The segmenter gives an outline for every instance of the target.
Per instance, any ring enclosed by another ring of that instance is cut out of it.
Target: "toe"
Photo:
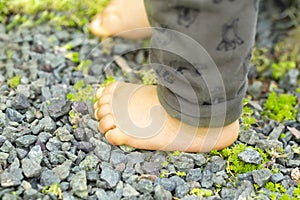
[[[104,87],[101,87],[97,89],[96,93],[96,97],[98,100],[101,96],[104,90]]]
[[[120,129],[116,128],[113,129],[108,131],[105,136],[109,143],[110,143],[114,145],[118,145],[116,146],[126,144],[126,136],[122,133]]]
[[[103,93],[103,95],[107,93],[111,94],[112,93],[113,93],[118,85],[119,84],[121,83],[118,82],[113,82],[109,84],[104,88]]]
[[[109,130],[116,128],[116,125],[114,120],[112,116],[113,115],[106,115],[106,116],[101,119],[100,118],[99,125],[99,131],[103,133],[105,133]]]
[[[101,107],[103,105],[107,104],[111,104],[112,100],[112,95],[110,94],[104,94],[106,95],[102,95],[100,99],[96,102],[98,104],[96,105],[98,108]]]
[[[112,108],[110,104],[102,104],[97,110],[97,118],[100,119],[104,118],[106,115],[112,114]]]

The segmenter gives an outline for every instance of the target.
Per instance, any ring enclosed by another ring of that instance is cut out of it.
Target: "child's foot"
[[[144,0],[113,0],[104,10],[101,14],[97,15],[90,25],[90,29],[93,34],[100,37],[107,36],[117,36],[130,39],[136,39],[148,37],[151,35],[151,31],[149,23],[147,17],[144,5]]]
[[[140,149],[173,151],[176,150],[190,152],[207,152],[213,149],[222,149],[232,144],[237,139],[239,130],[239,124],[238,120],[222,128],[199,128],[188,125],[168,115],[160,103],[157,96],[156,86],[146,86],[117,82],[111,84],[104,89],[98,89],[96,96],[98,100],[95,104],[95,116],[99,123],[99,129],[105,136],[110,143],[116,145],[128,145]]]

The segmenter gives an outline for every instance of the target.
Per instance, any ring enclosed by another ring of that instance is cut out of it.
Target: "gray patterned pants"
[[[203,127],[221,127],[229,124],[238,119],[242,111],[242,100],[245,94],[247,87],[247,79],[248,67],[254,42],[259,0],[145,0],[145,4],[147,13],[151,26],[154,27],[151,42],[150,60],[154,68],[158,78],[159,83],[158,88],[158,96],[162,105],[170,115],[194,126]]]

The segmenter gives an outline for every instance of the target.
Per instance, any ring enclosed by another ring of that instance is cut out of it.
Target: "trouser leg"
[[[258,0],[149,0],[145,0],[146,11],[151,25],[154,29],[151,44],[150,61],[154,67],[159,81],[158,90],[158,96],[162,105],[170,115],[194,126],[205,127],[221,127],[229,124],[238,119],[242,111],[242,100],[246,92],[248,67],[250,60],[255,35],[255,31],[258,9]]]

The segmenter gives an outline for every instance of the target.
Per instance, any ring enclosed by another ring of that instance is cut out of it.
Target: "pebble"
[[[83,128],[79,127],[80,128],[76,128],[73,132],[73,134],[76,140],[79,141],[84,141],[86,136],[85,137],[85,132]]]
[[[44,168],[43,170],[42,168],[42,172],[40,178],[40,183],[44,186],[51,186],[51,185],[56,183],[60,183],[60,179],[59,178],[54,172],[54,171]]]
[[[89,142],[81,141],[82,142],[78,142],[77,145],[78,149],[79,149],[87,153],[93,151],[95,147],[90,143]]]
[[[101,141],[94,138],[92,138],[90,139],[91,145],[92,143],[95,147],[94,151],[93,151],[97,157],[101,160],[108,162],[110,158],[111,146]]]
[[[13,105],[14,105],[14,109],[18,109],[16,110],[20,109],[23,110],[21,109],[25,109],[31,106],[30,105],[28,98],[25,95],[21,93],[22,94],[19,94],[15,97]]]
[[[269,151],[273,149],[279,149],[283,148],[283,144],[280,141],[276,140],[258,140],[256,144],[258,148],[260,148],[264,150],[265,151]]]
[[[68,160],[66,160],[66,161],[62,163],[63,164],[57,166],[53,168],[53,171],[58,178],[63,181],[64,180],[69,176],[71,167],[72,165],[72,161]]]
[[[190,169],[187,174],[186,179],[186,181],[197,181],[201,180],[202,176],[201,170],[200,168],[196,168],[194,169]]]
[[[100,178],[106,181],[107,182],[109,187],[111,188],[115,187],[120,180],[120,175],[118,171],[116,171],[109,167],[105,166],[103,166],[102,169],[101,173]]]
[[[23,180],[22,170],[20,167],[20,163],[18,159],[16,158],[10,166],[10,167],[3,172],[0,176],[1,176],[0,178],[1,186],[4,187],[11,187],[20,185],[22,180]]]
[[[157,184],[162,186],[165,190],[167,190],[171,192],[175,189],[176,185],[176,183],[168,178],[164,178],[160,179],[157,178],[156,180]]]
[[[260,164],[262,161],[262,157],[260,153],[255,150],[250,148],[246,148],[244,151],[238,154],[238,158],[247,163],[256,164]]]
[[[37,139],[37,136],[31,135],[26,135],[22,136],[16,139],[16,141],[15,141],[17,146],[20,147],[27,147],[34,143]]]
[[[212,187],[213,183],[212,176],[213,178],[213,174],[211,170],[211,165],[209,162],[205,167],[202,173],[201,186],[205,188],[209,188]]]
[[[79,164],[80,169],[83,170],[89,171],[90,170],[95,170],[97,165],[99,162],[99,160],[97,156],[93,155],[90,155],[86,156],[84,160]]]
[[[284,175],[281,173],[276,173],[271,176],[271,180],[273,183],[277,183],[283,180],[284,179]]]
[[[137,190],[142,193],[151,193],[153,190],[153,185],[152,181],[146,179],[142,179],[137,183],[136,188]]]
[[[41,147],[42,146],[36,145],[34,146],[33,146],[30,150],[28,154],[28,158],[35,161],[36,163],[40,164],[42,160],[43,156],[43,153]]]
[[[188,184],[181,178],[177,176],[174,176],[170,178],[170,180],[175,182],[176,184],[175,192],[175,196],[181,198],[185,196],[189,191],[190,189]]]
[[[154,190],[155,194],[154,196],[155,200],[172,200],[172,195],[170,191],[165,190],[162,186],[159,185],[155,187]]]
[[[125,184],[123,190],[123,196],[126,197],[131,197],[131,198],[135,196],[138,196],[140,193],[135,190],[131,185],[127,184]]]
[[[268,182],[270,179],[272,175],[272,172],[270,170],[266,169],[263,169],[259,170],[254,170],[252,173],[253,179],[256,184],[260,187],[264,186],[264,184]]]
[[[52,100],[49,107],[48,108],[49,115],[53,118],[56,119],[66,114],[70,111],[71,107],[71,102],[69,101],[58,99],[60,100]]]
[[[54,132],[54,136],[55,134],[59,140],[65,142],[71,141],[74,137],[73,136],[65,126],[64,127],[60,127]]]
[[[145,174],[159,174],[159,170],[163,169],[162,168],[162,166],[160,162],[144,162],[142,166],[142,170],[143,170]]]
[[[251,130],[241,130],[239,136],[239,140],[247,144],[251,145],[255,145],[256,143],[259,139],[259,138],[256,132],[255,131],[250,129]]]
[[[16,122],[22,122],[25,117],[25,116],[20,113],[17,111],[13,109],[9,108],[7,108],[6,111],[6,116],[7,116],[9,120]]]
[[[270,133],[269,138],[269,139],[274,140],[278,140],[280,136],[281,132],[282,134],[285,127],[283,124],[279,124],[278,126],[274,128],[272,132]]]
[[[36,162],[36,161],[32,159],[25,158],[21,161],[22,165],[22,169],[24,174],[27,178],[39,177],[39,176],[41,173],[42,168],[41,168],[40,164]]]
[[[127,163],[127,158],[126,156],[122,151],[118,150],[113,150],[111,153],[110,162],[112,165],[116,165],[122,163]]]
[[[73,178],[71,180],[70,185],[72,189],[71,191],[77,196],[81,198],[86,199],[88,196],[88,189],[87,184],[86,173],[83,169],[82,171],[77,172]]]

